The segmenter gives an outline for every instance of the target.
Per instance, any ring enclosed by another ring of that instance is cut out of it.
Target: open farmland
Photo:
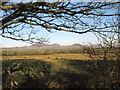
[[[118,76],[120,75],[118,66],[119,66],[120,61],[112,60],[107,61],[99,60],[92,60],[87,53],[83,53],[79,50],[62,50],[64,51],[58,50],[40,50],[42,51],[37,50],[25,51],[20,50],[14,51],[14,50],[9,51],[3,50],[3,88],[119,88],[119,78]]]

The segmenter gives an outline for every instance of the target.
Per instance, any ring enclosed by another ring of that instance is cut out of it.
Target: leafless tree
[[[119,33],[118,31],[112,30],[113,27],[117,27],[119,23],[117,22],[116,17],[119,15],[118,10],[118,5],[120,2],[69,2],[71,1],[63,2],[39,2],[41,1],[34,2],[32,1],[28,2],[24,2],[20,1],[22,2],[2,2],[1,8],[2,16],[0,19],[0,21],[2,24],[2,26],[0,26],[0,35],[3,37],[10,38],[15,40],[30,41],[37,41],[41,42],[46,40],[43,38],[37,39],[35,36],[37,32],[34,29],[34,27],[39,26],[39,31],[43,29],[47,29],[46,30],[51,32],[55,30],[58,31],[63,31],[75,33],[82,34],[90,32],[96,32],[100,34],[101,34],[104,32],[112,32]],[[26,31],[25,28],[27,27],[32,28],[28,30],[30,31]],[[115,22],[117,23],[112,24],[110,23]]]
[[[94,75],[94,78],[88,81],[88,84],[92,83],[92,86],[95,88],[111,88],[109,89],[115,88],[119,88],[119,83],[120,85],[119,78],[120,73],[119,70],[119,65],[120,61],[119,61],[120,59],[118,50],[119,48],[117,44],[118,44],[118,37],[116,33],[108,33],[109,37],[103,36],[105,35],[97,34],[96,35],[97,39],[98,37],[98,44],[95,45],[91,44],[90,44],[88,48],[87,46],[84,50],[84,52],[88,54],[90,58],[91,61],[92,59],[92,65],[90,66],[94,67],[93,70],[94,72],[91,74]],[[117,27],[116,29],[118,29]]]

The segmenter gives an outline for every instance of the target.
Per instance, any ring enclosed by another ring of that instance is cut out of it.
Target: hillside
[[[57,44],[47,44],[35,43],[37,44],[33,44],[29,46],[19,47],[7,48],[3,48],[3,51],[16,50],[20,50],[20,51],[24,49],[25,50],[30,49],[28,50],[32,49],[36,49],[39,50],[37,49],[41,50],[39,49],[49,50],[53,49],[56,50],[54,49],[58,50],[62,50],[61,49],[63,50],[66,49],[64,50],[69,49],[81,49],[86,46],[79,44],[75,43],[77,44],[75,44],[64,46]]]
[[[35,44],[34,44],[30,46],[29,47],[29,48],[33,48],[46,49],[80,49],[84,47],[83,45],[79,44],[75,43],[77,44],[75,44],[64,46],[57,44],[43,44],[37,43]]]

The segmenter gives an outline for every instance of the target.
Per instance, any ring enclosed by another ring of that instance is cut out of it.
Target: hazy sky
[[[46,36],[44,37],[49,38],[49,42],[47,43],[57,43],[61,45],[68,45],[76,43],[85,44],[86,42],[86,44],[91,42],[92,43],[96,43],[96,38],[95,40],[96,36],[95,38],[94,34],[90,33],[83,34],[79,34],[67,32],[60,31],[54,32],[51,33],[46,31],[47,30],[42,31],[42,34],[38,36]],[[20,41],[13,40],[1,37],[0,38],[2,42],[2,47],[18,47],[28,45],[29,45],[31,44]]]

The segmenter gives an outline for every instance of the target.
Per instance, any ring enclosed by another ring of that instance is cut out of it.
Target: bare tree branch
[[[13,39],[14,35],[12,37],[5,33],[8,33],[17,32],[16,30],[14,31],[13,32],[14,28],[18,28],[21,27],[20,23],[23,23],[24,25],[35,26],[37,26],[36,25],[49,31],[53,31],[53,30],[70,32],[75,33],[82,34],[90,32],[95,32],[99,33],[108,32],[113,32],[120,33],[117,31],[112,30],[113,27],[117,27],[119,24],[116,19],[116,18],[119,14],[117,11],[118,4],[120,3],[120,2],[77,2],[79,3],[75,2],[31,2],[33,1],[29,2],[7,2],[2,4],[0,12],[1,10],[3,13],[2,18],[0,18],[0,22],[2,22],[2,26],[0,28],[1,32],[2,30],[1,36]],[[117,22],[113,24],[109,24],[110,22],[114,22],[112,21]],[[23,38],[19,40],[21,40],[24,41]],[[24,39],[27,40],[29,40],[30,36],[28,39]],[[21,31],[25,28],[21,28],[23,29],[19,31]],[[32,32],[30,31],[29,31],[27,32]]]

